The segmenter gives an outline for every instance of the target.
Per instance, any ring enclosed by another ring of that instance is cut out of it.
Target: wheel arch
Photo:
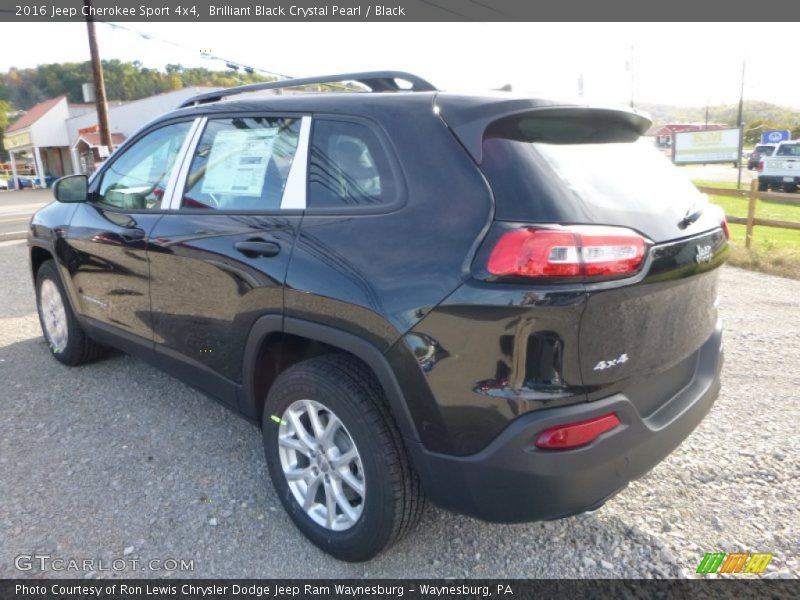
[[[402,436],[417,442],[420,439],[400,385],[383,353],[374,345],[351,333],[326,325],[311,321],[277,315],[265,315],[257,320],[251,329],[244,351],[242,375],[242,394],[240,400],[241,411],[248,417],[260,420],[264,405],[265,393],[262,386],[258,385],[259,370],[261,366],[265,347],[269,347],[270,338],[276,336],[282,341],[287,336],[321,344],[325,350],[342,352],[353,356],[361,361],[372,371],[383,390]],[[318,349],[317,354],[325,353]]]
[[[44,262],[48,260],[55,260],[54,254],[47,248],[37,244],[30,246],[29,252],[30,264],[32,276],[35,280],[39,269]]]

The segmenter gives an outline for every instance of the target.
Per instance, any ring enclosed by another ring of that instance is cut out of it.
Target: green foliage
[[[165,71],[143,67],[138,61],[132,63],[115,60],[103,61],[104,76],[108,100],[131,101],[157,94],[192,86],[217,86],[228,87],[271,79],[254,74],[212,71],[204,68],[187,68],[174,64],[167,65]],[[0,73],[0,101],[6,101],[15,109],[26,110],[38,102],[65,94],[70,102],[83,103],[82,84],[93,82],[90,62],[80,63],[59,63],[40,65],[35,68],[23,69],[11,68],[7,73]]]
[[[800,138],[800,110],[780,106],[761,101],[745,101],[743,107],[743,118],[745,125],[745,146],[760,142],[761,131],[777,129],[789,129],[792,133],[792,139]],[[704,123],[706,118],[706,107],[680,107],[656,104],[639,103],[637,108],[649,113],[656,126],[672,123]],[[708,123],[723,123],[735,128],[738,114],[738,102],[737,104],[708,106]]]

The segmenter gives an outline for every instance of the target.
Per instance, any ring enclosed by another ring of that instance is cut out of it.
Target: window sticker
[[[234,194],[240,196],[261,196],[265,180],[266,172],[276,137],[277,129],[260,129],[256,130],[229,130],[221,131],[215,136],[209,157],[201,192],[209,194]]]

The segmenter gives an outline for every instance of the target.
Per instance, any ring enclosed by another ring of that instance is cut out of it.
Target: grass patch
[[[753,234],[753,242],[750,249],[745,248],[745,239],[746,225],[729,224],[731,234],[729,263],[736,266],[796,279],[800,279],[800,230],[755,226]],[[759,200],[756,212],[758,218],[772,219],[800,223],[800,206],[785,205]],[[722,207],[728,216],[747,217],[748,199],[711,195],[710,201]],[[703,185],[736,189],[735,184],[719,182],[694,181],[695,185]]]
[[[760,227],[755,226],[753,242],[750,249],[746,248],[744,242],[745,238],[746,226],[737,224],[729,224],[731,236],[730,245],[729,264],[753,270],[782,276],[800,280],[800,231],[784,229]]]
[[[737,184],[734,182],[721,181],[699,180],[691,180],[697,186],[713,187],[717,188],[728,189],[737,189]],[[749,183],[743,180],[741,188],[743,190],[749,190]]]

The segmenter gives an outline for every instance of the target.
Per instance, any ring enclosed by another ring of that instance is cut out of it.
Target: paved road
[[[692,180],[736,183],[738,176],[738,169],[734,168],[730,163],[723,164],[693,165],[687,165],[679,167],[679,171]],[[741,178],[742,186],[746,187],[750,185],[751,180],[757,177],[757,171],[749,171],[743,167]]]
[[[419,528],[389,552],[361,566],[341,563],[318,551],[294,529],[269,484],[258,429],[197,392],[135,359],[119,355],[82,368],[65,368],[50,357],[39,330],[23,242],[0,242],[0,577],[43,576],[39,571],[15,571],[14,557],[37,552],[65,559],[135,559],[139,560],[194,559],[194,571],[183,576],[222,577],[691,577],[705,552],[770,552],[775,555],[766,572],[767,577],[799,577],[800,527],[796,504],[800,493],[800,396],[800,337],[800,282],[725,267],[722,274],[721,309],[727,325],[723,393],[705,421],[674,454],[596,513],[553,522],[503,526],[487,524],[429,507]],[[179,576],[171,571],[135,572],[131,566],[118,576]],[[46,572],[44,576],[109,576],[109,572]]]
[[[32,214],[41,207],[53,201],[52,190],[47,189],[30,190],[26,189],[19,191],[0,191],[0,240],[20,239],[25,237]]]

